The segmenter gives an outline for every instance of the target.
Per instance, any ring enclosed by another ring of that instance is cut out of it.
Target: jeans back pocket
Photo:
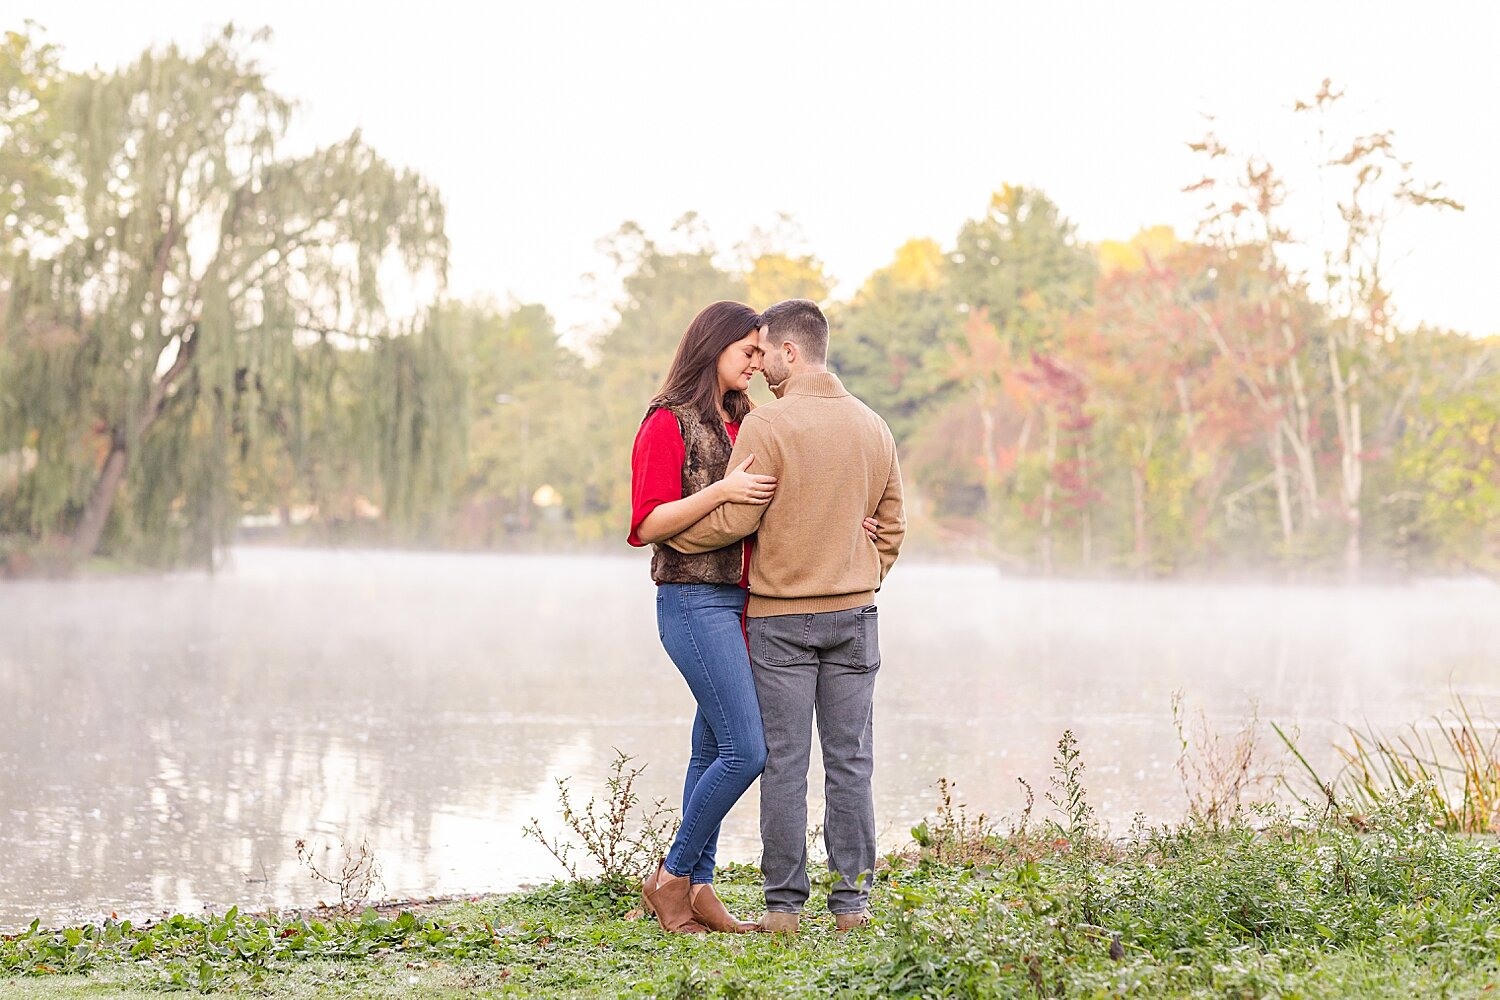
[[[759,663],[770,666],[786,666],[794,664],[816,662],[816,654],[811,648],[809,640],[810,615],[782,615],[749,619],[752,643],[751,647],[752,659]]]
[[[873,604],[859,610],[855,616],[857,641],[860,652],[861,666],[866,670],[874,670],[880,667],[881,661],[878,632],[878,608]]]

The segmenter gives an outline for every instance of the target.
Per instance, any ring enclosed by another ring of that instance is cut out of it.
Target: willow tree
[[[218,545],[239,510],[230,483],[234,467],[275,439],[296,472],[308,472],[328,450],[359,457],[400,491],[394,506],[406,514],[421,505],[411,494],[411,477],[449,459],[443,435],[461,427],[461,397],[436,334],[421,321],[394,317],[387,301],[418,302],[440,290],[446,273],[447,244],[439,195],[423,178],[384,162],[358,135],[295,157],[282,150],[292,105],[270,89],[252,53],[259,41],[228,28],[196,54],[166,47],[116,71],[70,75],[48,92],[47,115],[62,141],[55,172],[68,186],[62,197],[66,225],[56,238],[31,242],[12,269],[1,350],[12,355],[0,423],[18,421],[37,462],[15,496],[20,528],[78,558],[97,552],[111,525],[143,551],[179,552],[186,535],[198,556]],[[397,389],[406,395],[371,410],[369,394]]]
[[[8,264],[26,242],[55,235],[61,216],[60,196],[65,186],[55,167],[60,144],[53,117],[46,112],[63,77],[55,46],[37,42],[26,32],[7,31],[0,40],[0,182],[0,234],[0,265]]]

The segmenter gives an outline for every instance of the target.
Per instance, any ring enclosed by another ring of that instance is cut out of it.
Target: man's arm
[[[768,504],[724,503],[681,533],[664,542],[674,549],[689,554],[708,552],[736,542],[756,531]],[[753,414],[745,418],[728,462],[728,468],[733,469],[750,454],[756,457],[749,471],[780,478],[780,456],[772,441],[767,420],[753,418]]]
[[[891,465],[887,483],[874,515],[879,525],[876,545],[880,558],[880,578],[882,582],[897,558],[906,532],[906,520],[904,510],[903,490],[898,458],[893,445]]]

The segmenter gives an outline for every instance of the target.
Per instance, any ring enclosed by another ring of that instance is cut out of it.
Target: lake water
[[[646,794],[679,795],[693,703],[655,636],[653,593],[644,558],[245,550],[219,575],[0,584],[0,926],[214,908],[304,905],[328,896],[297,863],[296,839],[330,850],[366,839],[382,865],[389,896],[504,890],[557,875],[555,863],[521,828],[533,816],[558,831],[554,777],[572,776],[579,799],[599,791],[615,746],[647,762]],[[1176,689],[1229,735],[1255,704],[1262,719],[1299,727],[1317,765],[1330,764],[1339,722],[1393,726],[1441,711],[1456,693],[1500,712],[1500,587],[1477,579],[1365,588],[1064,582],[1007,579],[991,567],[912,563],[899,565],[880,597],[884,662],[877,691],[877,816],[885,846],[898,846],[934,803],[937,777],[953,778],[970,807],[1005,816],[1020,810],[1019,775],[1036,787],[1040,816],[1056,739],[1070,726],[1081,740],[1090,797],[1101,817],[1122,833],[1137,812],[1152,820],[1176,820],[1185,808],[1170,703]],[[753,862],[759,856],[754,789],[726,822],[720,858]],[[821,777],[811,779],[816,820]]]

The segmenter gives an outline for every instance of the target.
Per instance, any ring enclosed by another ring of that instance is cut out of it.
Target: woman
[[[661,544],[726,502],[765,504],[774,496],[775,479],[749,472],[754,455],[728,471],[728,459],[742,419],[753,406],[745,392],[761,361],[757,313],[742,303],[720,301],[703,308],[685,331],[662,388],[651,402],[635,441],[632,458],[632,545],[654,544],[652,575],[658,586],[656,600],[659,637],[697,701],[681,823],[667,856],[642,886],[643,903],[669,933],[750,932],[757,925],[732,917],[713,890],[716,843],[722,819],[762,771],[767,750],[742,627],[747,595],[751,539],[709,553],[686,555]]]

